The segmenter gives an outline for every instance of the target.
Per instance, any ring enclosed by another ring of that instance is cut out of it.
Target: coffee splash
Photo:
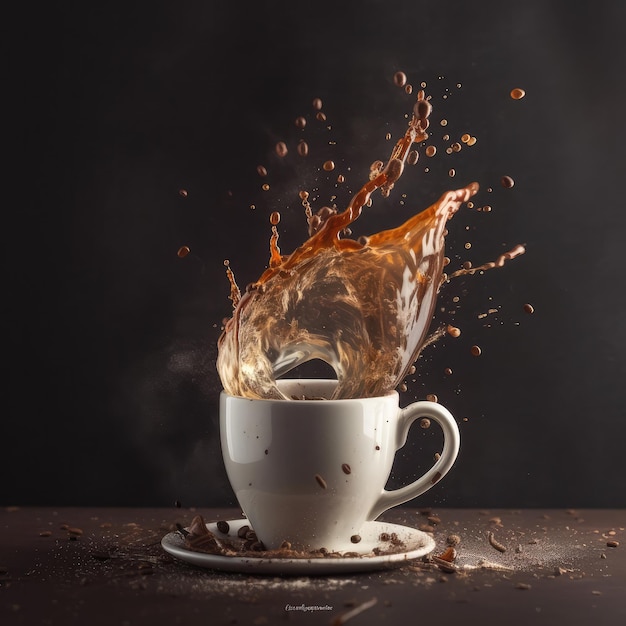
[[[443,272],[446,223],[479,189],[477,182],[445,193],[436,203],[399,226],[356,241],[348,236],[350,226],[359,216],[377,189],[386,197],[402,174],[406,161],[415,162],[416,155],[411,146],[426,140],[431,104],[420,90],[405,134],[395,145],[386,166],[381,162],[374,164],[368,180],[341,214],[324,206],[316,215],[307,209],[310,238],[291,254],[284,256],[279,251],[275,217],[270,245],[269,268],[241,294],[228,267],[234,310],[218,342],[217,368],[224,388],[228,394],[252,398],[285,399],[275,381],[306,361],[321,359],[335,370],[338,382],[333,398],[368,397],[382,395],[398,386],[411,368],[427,340],[439,288],[447,278]],[[521,247],[506,255],[511,258],[524,251]]]

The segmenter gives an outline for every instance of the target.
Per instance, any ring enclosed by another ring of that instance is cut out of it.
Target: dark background
[[[519,242],[526,244],[528,254],[482,276],[456,280],[442,291],[441,304],[449,309],[453,295],[462,297],[457,313],[438,313],[439,322],[454,321],[464,333],[426,350],[401,404],[433,392],[458,417],[462,438],[461,455],[449,476],[418,501],[421,506],[626,507],[625,405],[626,337],[623,266],[625,54],[622,38],[626,7],[622,2],[407,1],[218,3],[219,2],[66,3],[25,7],[23,15],[5,15],[3,40],[11,66],[3,97],[10,110],[5,116],[3,332],[4,356],[0,503],[22,505],[210,505],[235,504],[222,464],[217,423],[219,380],[214,365],[221,322],[231,311],[223,260],[230,259],[240,287],[258,278],[268,260],[269,212],[281,210],[280,243],[285,254],[303,241],[306,231],[297,189],[319,187],[318,209],[337,189],[319,166],[330,155],[347,175],[346,189],[353,193],[367,177],[370,162],[390,154],[385,134],[401,135],[413,100],[392,84],[393,72],[403,69],[416,87],[424,80],[433,99],[433,141],[443,148],[442,133],[477,135],[477,146],[410,167],[387,202],[377,198],[355,226],[356,235],[396,226],[451,188],[476,180],[484,187],[476,203],[493,205],[491,214],[463,211],[450,223],[449,253],[453,260],[488,261]],[[414,453],[428,459],[438,446],[437,433],[415,429],[391,481],[395,486],[414,475]],[[313,119],[311,100],[321,96],[331,130]],[[292,150],[300,134],[316,148],[306,162]],[[262,162],[270,171],[270,192],[263,192],[255,167]],[[272,149],[278,139],[293,147],[280,163]],[[516,179],[515,188],[504,191],[497,182],[504,173]],[[524,87],[527,97],[515,102],[507,95],[512,87]],[[299,114],[310,120],[303,132],[292,123]],[[475,342],[484,350],[478,359],[468,354]],[[344,207],[351,194],[342,190],[336,204]],[[183,260],[175,253],[184,244],[192,250]],[[480,320],[477,315],[495,307],[499,312]],[[521,310],[526,301],[536,308],[532,316]],[[446,130],[437,125],[443,116],[451,121]]]

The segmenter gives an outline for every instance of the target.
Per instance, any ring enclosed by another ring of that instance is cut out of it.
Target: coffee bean
[[[611,541],[607,541],[607,547],[615,548],[619,546],[619,542],[615,540],[609,540]]]
[[[288,149],[285,143],[281,141],[277,143],[275,147],[276,153],[281,158],[286,156],[288,152]]]
[[[251,530],[249,525],[242,525],[237,532],[237,536],[240,538],[244,539],[245,538],[247,533]]]
[[[501,183],[504,188],[509,189],[513,187],[515,183],[512,177],[504,175],[501,179]]]
[[[350,474],[351,472],[351,468],[349,464],[345,463],[340,467],[342,467],[342,471],[346,474]]]
[[[361,540],[361,536],[357,534],[356,534],[352,536],[351,537],[350,539],[352,543],[359,543]]]
[[[325,489],[327,488],[327,484],[325,480],[318,474],[316,474],[315,477],[315,479],[321,488]]]
[[[427,418],[422,418],[420,421],[420,426],[422,429],[426,429],[430,428],[431,425],[431,421]]]
[[[510,93],[510,97],[515,100],[517,100],[522,99],[525,95],[525,90],[524,90],[520,88],[513,88]]]
[[[502,544],[500,543],[496,540],[493,532],[489,532],[488,535],[488,540],[491,546],[500,552],[504,553],[506,551],[506,547]]]
[[[217,528],[220,532],[224,534],[228,534],[230,529],[229,523],[223,520],[221,520],[217,522]]]
[[[304,141],[300,141],[297,146],[297,152],[301,157],[307,156],[309,148],[308,149],[308,144]]]
[[[404,87],[406,83],[407,79],[406,75],[403,71],[399,71],[394,74],[393,79],[395,85],[399,87]]]

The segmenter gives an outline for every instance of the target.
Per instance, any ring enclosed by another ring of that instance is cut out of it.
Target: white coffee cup
[[[384,511],[421,495],[439,481],[450,469],[459,453],[460,435],[455,419],[446,408],[434,402],[418,401],[401,410],[397,391],[375,398],[328,400],[337,381],[313,379],[278,380],[279,388],[289,397],[314,399],[282,400],[258,400],[232,396],[222,391],[220,399],[220,428],[222,451],[228,477],[241,507],[258,537],[267,549],[278,549],[286,540],[296,548],[310,550],[346,551],[355,549],[354,542],[365,522],[374,520]],[[423,417],[438,423],[444,432],[443,450],[433,466],[417,480],[397,490],[385,490],[396,452],[405,444],[410,426]]]

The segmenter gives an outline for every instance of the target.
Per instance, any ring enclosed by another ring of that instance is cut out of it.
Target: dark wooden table
[[[389,570],[310,577],[222,573],[185,564],[166,553],[160,543],[163,536],[176,528],[176,523],[187,525],[198,512],[208,521],[241,518],[238,509],[30,508],[7,507],[0,511],[0,624],[120,626],[194,624],[413,624],[422,619],[427,624],[585,625],[609,626],[626,624],[626,510],[515,510],[435,509],[427,511],[399,507],[381,517],[385,520],[431,531],[437,543],[434,555],[444,552],[448,536],[457,534],[461,541],[457,548],[456,572],[447,572],[423,558]],[[506,551],[501,552],[488,542],[489,532]]]

